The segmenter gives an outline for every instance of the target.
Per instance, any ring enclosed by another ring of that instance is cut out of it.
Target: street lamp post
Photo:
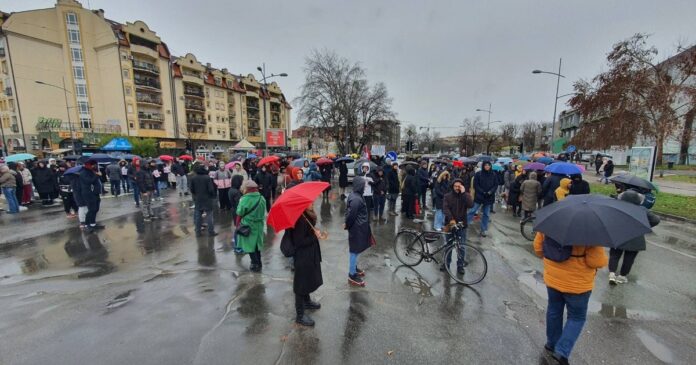
[[[487,109],[476,109],[476,111],[489,113],[488,114],[487,127],[486,133],[490,135],[490,126],[491,122],[490,120],[492,112],[492,103],[489,103],[489,108]],[[489,155],[489,145],[487,142],[486,147],[486,154]],[[496,123],[500,121],[497,121],[493,123]]]
[[[287,73],[273,74],[266,76],[265,62],[261,64],[263,65],[256,68],[260,73],[261,71],[263,90],[267,93],[267,80],[276,77],[287,77],[288,75]],[[268,155],[267,127],[267,122],[266,97],[263,97],[264,125],[264,154]]]
[[[70,118],[70,108],[68,104],[68,98],[67,93],[72,93],[65,88],[65,79],[63,76],[62,81],[63,86],[62,87],[55,85],[36,80],[35,83],[60,89],[64,91],[65,101],[66,105],[66,109],[69,127],[71,141],[72,153],[74,155],[76,154],[75,149],[75,140],[74,136],[73,127]]]
[[[558,94],[559,90],[560,80],[561,77],[566,78],[561,73],[562,61],[562,57],[559,60],[559,67],[557,73],[544,71],[536,69],[531,72],[534,74],[543,74],[541,73],[549,74],[557,76],[557,84],[555,97],[554,108],[552,123],[552,131],[550,145],[550,149],[553,153],[553,145],[555,134],[555,123],[557,108],[557,102],[559,98]]]

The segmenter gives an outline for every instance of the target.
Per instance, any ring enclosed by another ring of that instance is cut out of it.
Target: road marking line
[[[696,259],[696,256],[683,252],[680,251],[666,246],[655,243],[649,241],[647,242],[655,246],[665,249],[684,256],[688,257],[692,259]]]

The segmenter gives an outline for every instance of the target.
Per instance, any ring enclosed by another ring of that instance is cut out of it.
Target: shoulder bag
[[[246,237],[250,235],[251,231],[251,227],[250,226],[245,224],[241,224],[241,222],[243,218],[256,210],[260,203],[261,199],[265,199],[263,197],[259,197],[259,198],[253,208],[248,212],[240,217],[240,221],[239,219],[241,225],[236,229],[236,234]]]

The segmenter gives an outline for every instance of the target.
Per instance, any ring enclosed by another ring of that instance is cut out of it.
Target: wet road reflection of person
[[[82,267],[90,267],[95,269],[94,271],[79,273],[77,278],[84,278],[100,276],[112,272],[115,267],[113,263],[107,261],[108,256],[108,252],[102,243],[98,235],[85,233],[81,233],[67,241],[64,246],[64,249],[68,256],[72,258],[75,266]]]
[[[198,263],[203,266],[216,266],[216,257],[214,249],[214,245],[215,243],[213,237],[204,237],[198,236],[196,238],[198,249]]]
[[[369,306],[368,302],[367,293],[362,291],[352,291],[349,295],[349,306],[348,311],[341,349],[341,356],[344,361],[349,360],[349,358],[353,352],[354,340],[358,337],[367,318],[366,314],[369,310]]]
[[[251,320],[245,329],[247,335],[258,335],[264,333],[269,324],[269,315],[270,309],[266,297],[266,288],[264,284],[260,282],[252,282],[239,285],[235,291],[235,295],[242,295],[239,300],[239,307],[238,311],[241,317]]]

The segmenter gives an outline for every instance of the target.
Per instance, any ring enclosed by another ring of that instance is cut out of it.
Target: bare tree
[[[647,137],[656,144],[658,161],[662,161],[663,143],[679,129],[681,118],[694,108],[694,99],[696,88],[693,78],[696,68],[696,47],[659,63],[655,60],[658,52],[655,47],[647,45],[647,34],[637,34],[629,39],[616,43],[607,57],[608,71],[599,74],[590,81],[580,80],[573,85],[577,94],[568,103],[580,112],[587,124],[587,128],[581,128],[572,142],[586,147],[606,149],[613,145],[632,146],[639,137]]]
[[[510,123],[505,123],[500,126],[500,132],[501,140],[504,144],[511,145],[516,144],[517,142],[520,127],[518,124]]]
[[[482,143],[482,133],[485,129],[481,120],[480,116],[473,118],[465,118],[462,123],[462,130],[460,136],[460,145],[462,148],[464,154],[468,155],[472,155],[481,151],[477,150]]]
[[[530,152],[537,147],[537,133],[542,127],[540,123],[533,121],[528,121],[521,125],[520,130],[520,135],[523,146],[526,152]]]
[[[381,83],[370,86],[364,69],[358,63],[352,63],[347,59],[339,56],[334,52],[326,50],[320,51],[315,50],[305,61],[305,81],[301,89],[301,94],[297,100],[299,107],[298,118],[302,124],[321,128],[331,134],[341,154],[357,152],[374,138],[374,130],[371,125],[375,120],[395,118],[391,108],[392,100],[389,96],[385,85]]]

